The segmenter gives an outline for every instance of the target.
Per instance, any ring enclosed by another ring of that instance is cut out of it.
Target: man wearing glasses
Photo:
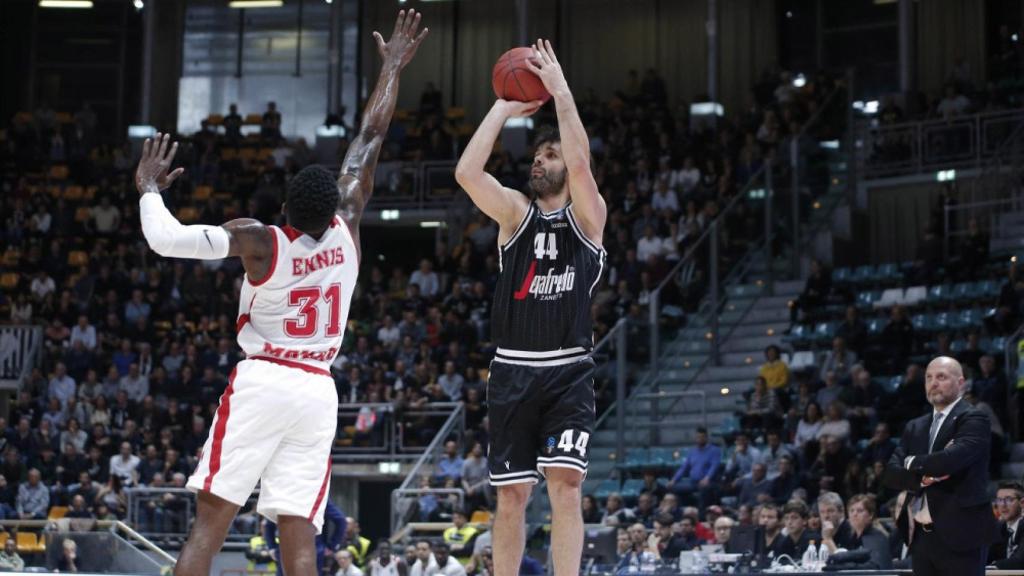
[[[1001,531],[1000,540],[992,546],[989,555],[990,565],[1001,570],[1015,570],[1024,569],[1024,543],[1021,533],[1024,525],[1021,521],[1022,513],[1022,498],[1024,498],[1024,487],[1020,482],[1007,481],[999,484],[996,497],[994,502],[1001,525]]]

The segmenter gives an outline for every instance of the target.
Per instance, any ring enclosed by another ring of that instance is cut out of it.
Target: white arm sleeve
[[[144,193],[140,199],[140,214],[143,233],[149,245],[156,253],[166,257],[188,258],[208,260],[222,259],[228,256],[230,240],[227,233],[222,227],[205,225],[182,225],[166,208],[159,193]]]

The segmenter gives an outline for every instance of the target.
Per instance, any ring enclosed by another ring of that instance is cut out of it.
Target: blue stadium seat
[[[967,341],[962,339],[958,339],[951,342],[950,346],[950,350],[955,353],[959,353],[966,349],[967,345]]]
[[[975,308],[963,310],[953,316],[950,320],[949,327],[959,330],[964,330],[976,328],[980,328],[982,323],[982,310]]]
[[[933,331],[939,331],[947,329],[950,325],[951,321],[951,314],[947,312],[938,312],[932,316]]]
[[[678,467],[680,459],[676,457],[674,449],[661,447],[659,448],[651,448],[649,454],[649,462],[652,467],[665,468],[674,468]]]
[[[911,322],[915,330],[924,333],[935,331],[935,321],[932,315],[922,313],[911,316]]]
[[[951,288],[949,285],[940,285],[942,284],[929,287],[928,294],[926,302],[933,305],[948,301]]]
[[[627,453],[622,465],[626,470],[638,470],[647,466],[649,458],[648,449],[646,448],[630,448]]]
[[[619,479],[606,479],[600,483],[593,493],[593,495],[598,501],[603,503],[611,493],[620,491]]]
[[[850,282],[852,275],[851,268],[841,267],[833,269],[832,273],[832,277],[833,283],[838,284],[846,284]]]
[[[833,322],[821,322],[816,325],[814,332],[813,338],[816,343],[828,343],[830,344],[835,335],[837,328],[837,323]]]
[[[873,279],[877,282],[885,283],[889,283],[901,280],[902,278],[902,274],[897,264],[891,263],[879,265],[875,272]]]
[[[865,265],[857,268],[854,272],[851,279],[854,284],[859,284],[863,285],[870,284],[873,282],[876,275],[876,270],[875,266],[869,265]]]
[[[643,488],[643,480],[638,478],[633,479],[629,479],[624,482],[621,489],[621,493],[624,499],[631,502],[636,500],[639,496]]]
[[[1005,350],[1007,343],[1007,337],[997,337],[992,339],[988,347],[983,348],[992,354],[1002,354]]]
[[[872,309],[874,303],[881,298],[881,290],[869,290],[867,291],[862,291],[857,294],[855,302],[856,307],[862,310]]]
[[[796,346],[805,345],[809,340],[811,331],[808,326],[801,324],[796,324],[791,330],[789,334],[783,336],[782,341]]]
[[[990,280],[979,282],[980,286],[980,290],[983,297],[993,298],[998,297],[1001,291],[1000,285],[996,281]]]
[[[973,287],[973,283],[967,282],[958,283],[953,286],[951,294],[951,300],[956,301],[964,301],[972,299]]]
[[[881,333],[887,323],[887,319],[878,317],[869,318],[866,323],[869,336],[870,335],[877,335]]]

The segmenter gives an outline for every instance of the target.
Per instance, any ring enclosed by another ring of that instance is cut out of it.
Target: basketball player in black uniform
[[[479,208],[499,224],[499,277],[492,314],[492,336],[498,347],[487,386],[491,437],[488,456],[491,484],[497,487],[498,501],[493,540],[495,576],[517,576],[523,552],[525,509],[532,487],[543,474],[552,506],[552,552],[556,576],[576,576],[579,571],[583,540],[581,486],[588,464],[588,445],[595,421],[593,381],[591,297],[605,264],[602,237],[607,211],[592,174],[588,137],[550,42],[537,40],[530,65],[554,98],[559,130],[538,138],[530,178],[531,197],[503,186],[483,169],[502,127],[509,118],[531,115],[541,102],[521,103],[498,99],[479,127],[459,161],[455,177]]]

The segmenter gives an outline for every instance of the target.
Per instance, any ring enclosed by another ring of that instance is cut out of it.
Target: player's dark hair
[[[303,169],[290,180],[287,187],[286,202],[286,214],[289,225],[307,234],[316,235],[327,229],[337,210],[339,202],[339,193],[334,175],[321,165],[312,165]]]
[[[539,129],[534,141],[534,147],[537,148],[545,144],[552,144],[561,142],[560,134],[557,128],[550,126],[544,126]]]

